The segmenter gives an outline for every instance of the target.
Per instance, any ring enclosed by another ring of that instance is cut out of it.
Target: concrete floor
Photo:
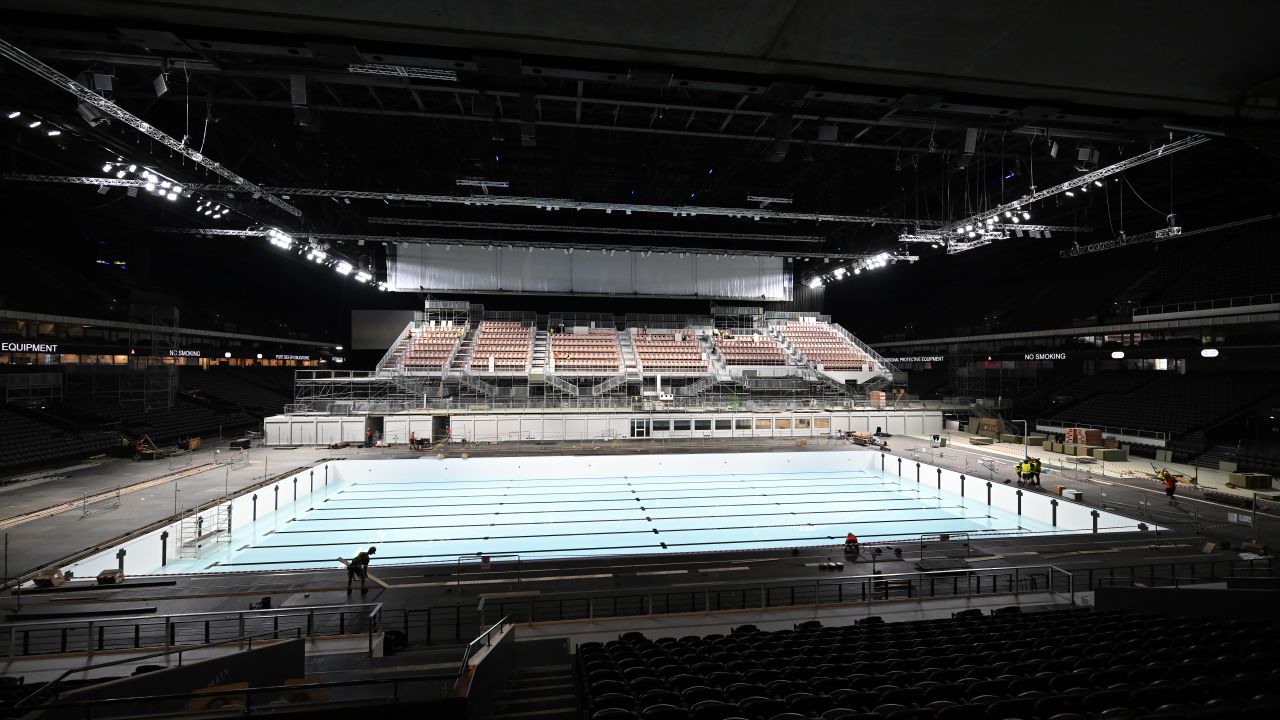
[[[17,620],[55,608],[64,612],[96,611],[105,608],[150,608],[156,615],[247,609],[250,603],[271,595],[276,607],[322,606],[352,602],[383,603],[391,628],[399,611],[447,606],[464,607],[469,622],[477,622],[475,608],[482,594],[498,598],[507,593],[536,593],[540,598],[562,592],[612,591],[643,592],[645,588],[718,582],[755,583],[785,579],[869,575],[872,568],[868,561],[847,564],[841,573],[819,572],[813,563],[841,559],[839,548],[811,548],[795,555],[785,552],[704,553],[678,558],[589,559],[528,564],[517,575],[501,567],[488,574],[467,571],[460,585],[455,567],[374,567],[369,593],[347,595],[342,571],[181,576],[173,586],[104,588],[77,594],[25,595]],[[1158,486],[1150,480],[1113,476],[1108,462],[1108,476],[1075,476],[1052,468],[1043,476],[1045,488],[1058,484],[1083,491],[1086,505],[1105,501],[1123,514],[1151,513],[1152,520],[1173,530],[1154,538],[1150,533],[1100,537],[1078,536],[979,541],[971,568],[1051,564],[1074,573],[1104,572],[1107,567],[1236,560],[1238,552],[1201,553],[1205,539],[1230,538],[1234,544],[1248,537],[1277,542],[1280,517],[1268,511],[1258,513],[1258,529],[1214,523],[1234,509],[1184,496],[1178,509],[1168,507]],[[78,508],[9,527],[9,572],[38,568],[59,558],[173,514],[175,485],[182,505],[204,502],[328,458],[399,458],[415,456],[407,449],[254,448],[247,467],[232,471],[222,466],[121,497],[118,509],[96,508],[85,517]],[[160,477],[187,467],[170,468],[167,460],[137,463],[119,459],[57,473],[61,477],[0,495],[6,517],[78,498],[85,493]],[[799,446],[793,441],[758,441],[731,446],[703,440],[684,443],[571,443],[522,445],[523,453],[589,454],[595,453],[805,450],[818,452],[851,447],[826,441]],[[1012,477],[1008,459],[1022,448],[954,446],[932,454],[928,438],[897,437],[890,439],[893,454],[914,458],[986,478],[984,463],[994,461]],[[913,572],[919,549],[902,543],[903,559],[877,562],[879,572]],[[452,446],[443,450],[450,455],[508,454],[517,449],[500,446]],[[212,447],[192,454],[192,466],[215,461]],[[5,603],[12,609],[16,600],[10,594]]]

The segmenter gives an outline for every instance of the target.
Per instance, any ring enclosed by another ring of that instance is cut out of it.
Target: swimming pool
[[[1039,535],[1093,531],[1088,508],[1038,494],[1018,495],[1009,487],[909,463],[900,477],[898,459],[867,451],[729,454],[338,461],[325,464],[323,486],[304,474],[304,496],[248,518],[242,509],[228,542],[210,543],[194,558],[171,553],[163,568],[157,560],[148,571],[170,573],[337,568],[337,556],[348,557],[371,545],[377,545],[376,564],[456,563],[460,557],[481,555],[526,560],[617,555],[670,555],[679,553],[837,545],[852,531],[864,542],[913,540],[927,534]],[[1138,529],[1136,521],[1102,512],[1099,532]]]

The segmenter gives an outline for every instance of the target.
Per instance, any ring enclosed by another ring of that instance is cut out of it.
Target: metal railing
[[[178,660],[177,665],[182,667],[184,653],[236,643],[243,643],[247,645],[246,650],[253,650],[252,643],[254,639],[261,639],[267,633],[256,633],[250,635],[211,642],[196,646],[171,649],[139,656],[131,656],[117,660],[92,664],[87,666],[70,668],[53,680],[41,686],[29,695],[14,704],[14,708],[28,706],[38,697],[53,692],[56,700],[58,690],[62,682],[72,675],[122,665],[135,665],[141,661],[176,655]],[[301,638],[300,632],[295,628],[295,638]],[[270,639],[279,639],[277,636]]]
[[[377,364],[375,372],[380,373],[386,370],[389,362],[397,350],[405,340],[407,336],[415,327],[415,323],[410,321],[401,332],[389,347],[387,351]]]
[[[1095,568],[1079,569],[1074,572],[1081,583],[1076,592],[1088,591],[1103,586],[1177,587],[1188,585],[1220,582],[1229,577],[1258,577],[1275,576],[1280,569],[1273,564],[1270,557],[1258,560],[1211,560]]]
[[[1262,305],[1280,304],[1280,293],[1270,293],[1206,300],[1138,307],[1133,310],[1134,319],[1143,316],[1181,312],[1191,312],[1205,310],[1226,309],[1239,307],[1243,308]]]
[[[424,674],[410,676],[292,684],[284,686],[205,690],[170,694],[58,702],[39,705],[38,710],[54,713],[59,717],[108,718],[130,718],[161,714],[175,715],[192,713],[195,702],[203,703],[205,711],[249,715],[278,712],[284,709],[299,709],[312,704],[357,703],[362,706],[436,699],[456,694],[458,680],[465,676],[468,663],[481,648],[491,645],[499,632],[512,623],[504,618],[480,633],[464,648],[462,661],[455,671]]]
[[[1148,439],[1167,442],[1170,436],[1168,432],[1144,430],[1133,428],[1086,423],[1057,419],[1036,419],[1034,423],[1037,430],[1052,432],[1061,432],[1068,428],[1078,428],[1100,429],[1104,435],[1109,434],[1119,436]]]
[[[369,655],[374,653],[376,634],[382,631],[383,606],[379,603],[361,603],[352,605],[309,606],[271,610],[189,613],[159,616],[143,615],[82,620],[55,620],[11,623],[0,626],[0,641],[7,657],[60,653],[200,645],[240,637],[269,633],[274,637],[297,630],[305,637],[316,637],[367,634]]]

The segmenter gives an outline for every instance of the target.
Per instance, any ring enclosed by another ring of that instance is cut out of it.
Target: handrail
[[[1265,293],[1259,294],[1174,303],[1135,307],[1132,313],[1134,317],[1167,313],[1239,307],[1247,307],[1280,303],[1280,293]]]
[[[110,620],[142,620],[161,621],[171,619],[181,620],[209,616],[234,617],[263,617],[304,615],[313,610],[333,612],[343,610],[351,611],[358,608],[368,607],[376,609],[381,607],[383,603],[350,603],[352,604],[304,606],[255,610],[212,611],[163,615],[139,615],[114,617]],[[40,626],[68,627],[67,620],[59,621],[35,621],[6,624],[2,628],[11,629],[23,629]]]
[[[494,631],[510,623],[509,616],[504,616],[499,621],[485,630],[468,644],[464,650],[458,673],[459,678],[465,675],[468,662],[474,653],[473,648],[483,640],[485,646],[490,644]]]
[[[408,334],[414,327],[415,323],[411,320],[400,333],[384,355],[375,366],[375,371],[379,373],[386,369],[386,365],[397,349],[405,339]]]
[[[1044,419],[1038,418],[1034,421],[1037,430],[1053,431],[1057,429],[1061,429],[1078,427],[1102,430],[1104,434],[1121,435],[1167,441],[1170,433],[1163,431],[1145,430],[1097,424],[1052,418]]]
[[[252,650],[252,638],[272,634],[275,640],[279,634],[264,631],[260,633],[247,634],[236,638],[206,643],[201,645],[171,649],[140,656],[133,656],[113,661],[98,663],[83,667],[70,668],[53,680],[43,685],[34,692],[15,703],[13,707],[22,707],[39,695],[50,689],[55,687],[69,675],[120,665],[134,663],[143,660],[177,654],[180,666],[182,653],[226,644],[243,642],[248,640]],[[301,628],[295,628],[296,637],[301,638]]]

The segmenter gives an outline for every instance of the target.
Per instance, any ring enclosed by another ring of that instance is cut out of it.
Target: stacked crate
[[[1102,430],[1090,428],[1067,428],[1065,431],[1065,442],[1073,444],[1093,446],[1103,446]]]

